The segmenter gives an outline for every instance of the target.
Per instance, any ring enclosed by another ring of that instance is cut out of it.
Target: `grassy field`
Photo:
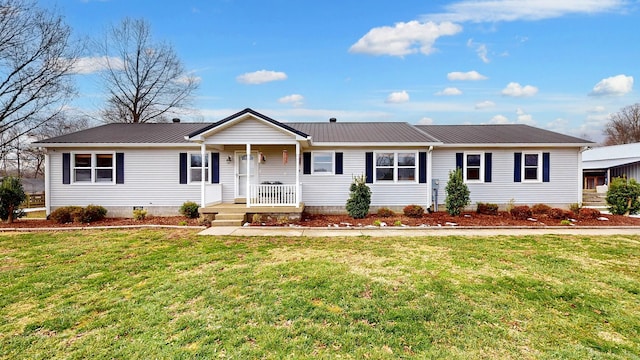
[[[196,236],[194,230],[125,230],[20,234],[0,234],[0,359],[100,358],[119,359],[266,358],[334,358],[379,359],[405,358],[490,359],[640,359],[640,237],[588,237],[566,236],[465,238],[461,237],[405,238],[220,238]]]

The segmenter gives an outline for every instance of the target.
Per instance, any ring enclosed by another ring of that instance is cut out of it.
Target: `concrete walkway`
[[[199,235],[224,236],[269,236],[304,237],[347,237],[357,236],[380,237],[399,237],[458,236],[483,236],[508,235],[543,235],[547,234],[568,235],[640,235],[640,227],[612,227],[511,227],[489,228],[467,227],[433,227],[427,228],[413,227],[399,228],[395,227],[377,228],[316,228],[294,227],[210,227],[199,233]]]

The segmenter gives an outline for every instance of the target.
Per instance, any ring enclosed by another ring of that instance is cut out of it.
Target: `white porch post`
[[[200,207],[204,208],[206,204],[205,203],[205,198],[206,200],[205,194],[206,188],[205,184],[206,172],[205,164],[207,163],[206,158],[206,146],[203,141],[201,144],[201,196]],[[208,165],[211,166],[211,164]]]
[[[50,184],[51,180],[51,170],[50,157],[49,152],[45,148],[45,158],[44,162],[45,170],[44,176],[45,174],[45,201],[46,215],[50,215],[51,211],[51,188]]]
[[[296,167],[296,173],[295,171],[296,177],[296,197],[295,195],[296,208],[299,208],[301,199],[300,196],[301,189],[300,182],[300,175],[299,171],[300,163],[299,159],[300,155],[300,143],[296,141],[296,153],[295,157]]]
[[[432,171],[432,156],[433,146],[430,146],[427,153],[427,167],[426,171],[427,177],[426,182],[427,180],[428,197],[427,206],[430,207],[433,205],[433,195],[432,176],[433,176]],[[436,211],[437,204],[433,207],[433,211]]]
[[[246,207],[248,208],[251,206],[250,201],[251,188],[250,185],[250,179],[251,173],[250,175],[251,161],[251,144],[247,142],[246,147],[246,154],[247,158],[246,165]]]

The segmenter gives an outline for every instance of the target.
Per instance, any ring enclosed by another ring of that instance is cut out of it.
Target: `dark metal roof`
[[[245,114],[249,113],[257,117],[284,129],[291,132],[306,138],[309,135],[291,127],[286,124],[273,119],[255,111],[249,108],[243,110],[234,114],[215,123],[209,125],[203,128],[188,134],[188,137],[191,138],[223,124],[239,117]]]
[[[407,123],[397,122],[371,122],[367,123],[361,122],[325,122],[321,123],[315,122],[303,122],[299,123],[286,123],[290,126],[310,135],[314,143],[431,143],[439,141],[419,130],[415,127]]]
[[[488,124],[486,125],[417,125],[416,127],[425,132],[433,136],[445,144],[581,144],[592,143],[591,141],[567,135],[522,124]]]
[[[102,143],[192,143],[184,138],[186,135],[210,125],[210,123],[145,123],[141,124],[125,123],[114,123],[100,126],[48,139],[35,142],[34,144],[66,143],[85,143],[89,144]]]

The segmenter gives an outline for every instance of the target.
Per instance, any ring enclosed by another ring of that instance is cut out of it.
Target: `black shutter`
[[[522,153],[517,152],[519,153],[514,153],[514,182],[521,182],[522,164]]]
[[[456,169],[463,169],[463,153],[456,153]]]
[[[419,152],[418,167],[419,165],[419,183],[426,183],[427,181],[427,153],[425,152]]]
[[[343,174],[343,153],[341,152],[336,152],[335,155],[335,174]]]
[[[366,152],[365,155],[365,169],[366,183],[373,183],[373,152]]]
[[[542,154],[542,159],[543,173],[542,178],[543,176],[543,182],[550,182],[550,153],[546,152]]]
[[[485,160],[484,169],[484,182],[492,182],[492,153],[485,153],[484,156],[484,162]]]
[[[220,183],[219,169],[220,161],[220,154],[215,152],[211,153],[212,160],[211,169],[211,173],[210,177],[211,179],[211,183],[216,184]]]
[[[311,152],[304,152],[303,155],[303,174],[311,174]]]
[[[179,156],[179,170],[180,174],[179,181],[180,184],[187,184],[187,153],[180,153]]]
[[[124,184],[124,153],[116,153],[116,184]]]
[[[63,153],[62,156],[62,168],[63,166],[62,173],[63,171],[62,178],[62,183],[65,184],[69,184],[71,183],[70,164],[70,153]]]

